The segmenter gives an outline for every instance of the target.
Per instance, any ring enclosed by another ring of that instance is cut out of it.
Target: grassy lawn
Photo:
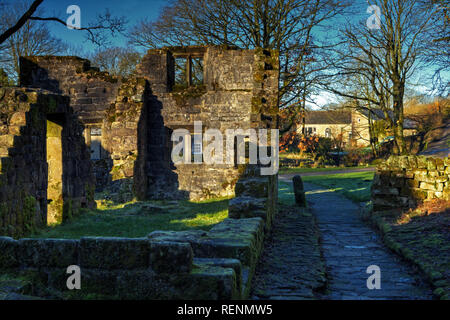
[[[155,230],[172,230],[177,231],[193,229],[209,230],[213,226],[228,217],[228,199],[214,199],[202,202],[180,201],[165,201],[135,202],[119,205],[114,205],[110,203],[103,203],[95,210],[86,210],[80,215],[68,222],[56,227],[48,227],[31,236],[35,238],[56,238],[77,239],[84,236],[139,237],[143,237]],[[351,173],[316,176],[305,176],[302,180],[335,190],[354,201],[361,202],[370,200],[370,186],[374,174],[370,172],[356,172]],[[279,202],[286,205],[294,205],[294,196],[291,184],[279,182]]]
[[[292,183],[288,183],[283,181],[279,181],[278,186],[278,202],[283,205],[290,206],[295,206],[295,200]]]
[[[54,238],[77,239],[84,236],[127,237],[143,237],[155,230],[171,230],[178,231],[192,229],[197,229],[208,230],[213,226],[225,219],[228,215],[228,199],[216,199],[200,202],[181,201],[177,202],[151,201],[153,202],[133,202],[122,205],[102,204],[97,210],[85,210],[81,215],[66,223],[55,227],[48,227],[31,236],[34,238]]]
[[[280,174],[297,173],[302,173],[317,172],[338,171],[352,169],[375,167],[373,166],[357,166],[353,167],[336,167],[316,168],[280,168]]]
[[[351,200],[357,202],[365,202],[370,201],[371,190],[370,190],[372,182],[374,176],[374,172],[354,172],[352,173],[333,174],[316,176],[306,176],[302,177],[303,181],[313,183],[340,193]]]

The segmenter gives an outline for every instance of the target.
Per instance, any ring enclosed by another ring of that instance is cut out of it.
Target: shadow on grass
[[[86,210],[80,215],[68,222],[55,227],[48,227],[33,235],[34,238],[52,238],[77,239],[84,236],[127,237],[133,238],[146,236],[150,233],[157,230],[169,230],[178,231],[194,229],[208,230],[228,217],[228,199],[216,199],[199,202],[193,202],[185,200],[179,201],[157,201],[131,202],[120,205],[103,205],[95,210]]]
[[[371,187],[374,175],[374,172],[353,172],[351,173],[334,174],[315,176],[302,176],[302,180],[307,183],[311,183],[329,189],[333,192],[337,192],[355,202],[365,202],[370,201],[371,193]],[[279,197],[290,203],[289,196],[293,199],[292,183],[279,182],[284,187],[280,188]]]

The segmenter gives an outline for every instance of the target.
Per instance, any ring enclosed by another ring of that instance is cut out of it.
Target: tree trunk
[[[377,137],[375,136],[374,123],[371,116],[371,112],[369,108],[368,116],[369,134],[370,144],[374,158],[377,158],[378,156],[376,145],[378,141]]]
[[[406,153],[406,144],[404,139],[403,128],[404,121],[403,106],[403,90],[402,85],[398,84],[394,84],[393,100],[394,106],[394,127],[393,127],[395,143],[398,149],[398,154],[402,155]]]

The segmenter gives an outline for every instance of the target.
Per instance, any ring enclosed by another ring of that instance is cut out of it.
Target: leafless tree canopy
[[[136,66],[140,61],[141,57],[139,53],[133,50],[119,47],[113,47],[109,48],[103,49],[97,51],[89,57],[92,65],[101,69],[107,71],[111,74],[120,76],[125,77],[132,75],[135,71]]]
[[[432,31],[432,20],[436,12],[435,8],[414,0],[376,0],[369,3],[378,6],[381,10],[381,18],[380,29],[369,29],[364,20],[356,24],[348,23],[341,33],[342,43],[332,50],[332,64],[329,69],[332,75],[327,83],[322,83],[326,89],[341,96],[359,101],[366,106],[375,106],[382,109],[393,130],[396,144],[399,153],[405,153],[405,145],[403,135],[403,125],[404,121],[403,108],[404,95],[408,79],[423,65],[424,57],[426,50],[427,39]]]
[[[6,28],[0,30],[0,46],[9,38],[19,31],[26,24],[31,20],[33,21],[56,22],[65,26],[68,26],[65,20],[59,17],[41,15],[42,11],[39,11],[39,7],[43,2],[45,0],[34,0],[33,2],[29,1],[19,2],[19,4],[12,2],[9,6],[3,5],[4,8],[10,10],[10,9],[4,7],[11,7],[15,8],[20,6],[20,15],[18,15],[16,21],[6,26]],[[84,31],[87,33],[87,39],[93,43],[99,45],[105,45],[108,41],[108,36],[103,32],[109,31],[112,36],[125,31],[125,26],[128,20],[124,17],[114,17],[107,8],[103,14],[98,14],[97,19],[86,26],[73,29]]]
[[[329,19],[339,14],[345,6],[344,1],[321,0],[178,0],[170,3],[164,9],[158,20],[153,22],[145,20],[136,25],[130,32],[130,42],[134,45],[149,48],[164,46],[178,46],[204,44],[218,44],[233,45],[243,48],[251,48],[260,47],[280,50],[285,83],[284,93],[291,90],[296,84],[297,76],[304,64],[303,59],[311,58],[314,48],[320,46],[313,35],[313,30]]]
[[[16,81],[19,71],[19,56],[44,55],[52,55],[61,53],[66,49],[66,45],[59,39],[52,36],[46,24],[37,21],[27,20],[22,27],[7,38],[0,46],[0,63],[2,67],[12,80]],[[0,12],[0,30],[6,30],[15,24],[29,7],[29,3],[25,1],[18,1],[13,4],[3,5]],[[42,9],[38,9],[34,12],[39,15],[44,13]]]

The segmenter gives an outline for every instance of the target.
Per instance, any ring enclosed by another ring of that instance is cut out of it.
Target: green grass
[[[114,205],[110,203],[102,203],[97,210],[85,210],[82,214],[63,224],[55,227],[48,227],[33,235],[34,238],[54,238],[77,239],[84,236],[127,237],[143,237],[155,230],[170,230],[177,231],[193,229],[209,230],[213,226],[228,217],[228,199],[214,199],[201,202],[182,201],[176,202],[155,201],[149,202],[132,202],[120,205]],[[370,201],[370,187],[374,172],[356,172],[350,173],[315,176],[304,176],[302,180],[328,188],[340,193],[356,202]],[[281,204],[291,205],[295,204],[294,196],[291,184],[279,181],[279,200]],[[146,204],[158,206],[160,210],[145,209]]]
[[[374,167],[372,166],[357,166],[353,167],[336,167],[316,168],[280,168],[280,174],[299,173],[322,172],[333,171],[339,171],[343,170],[356,169]]]
[[[228,199],[215,199],[201,202],[180,201],[177,203],[160,201],[144,202],[132,202],[121,205],[101,205],[97,210],[86,210],[79,216],[64,224],[54,227],[48,227],[31,236],[34,238],[52,238],[75,239],[85,236],[126,237],[143,237],[155,230],[172,230],[177,231],[193,229],[209,230],[213,226],[225,219],[228,215]],[[159,212],[143,208],[147,204],[152,204],[160,207]]]
[[[358,202],[365,202],[370,201],[371,190],[370,190],[372,182],[374,176],[374,172],[354,172],[352,173],[333,174],[316,176],[306,176],[302,177],[303,181],[313,183],[320,186],[325,187],[341,194],[353,201]]]
[[[292,183],[282,182],[284,181],[279,181],[278,186],[278,202],[281,204],[289,206],[294,206],[295,204],[295,197],[294,195]]]

